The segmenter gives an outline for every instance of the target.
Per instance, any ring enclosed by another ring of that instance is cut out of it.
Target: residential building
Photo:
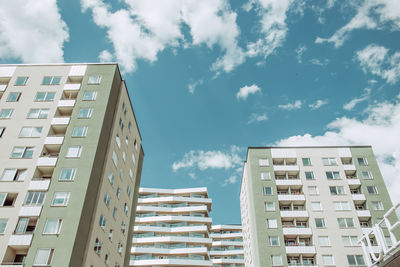
[[[207,189],[203,188],[169,189],[140,188],[139,193],[133,242],[132,246],[130,266],[213,266],[210,256],[210,251],[212,244],[212,239],[210,235],[212,220],[209,216],[212,201],[208,196]]]
[[[240,195],[240,199],[243,231],[245,266],[366,266],[362,248],[358,242],[364,233],[369,231],[371,227],[382,219],[385,213],[392,205],[371,146],[330,147],[249,147],[247,153],[247,157],[244,165]],[[385,236],[385,242],[390,242],[390,236]],[[377,241],[372,239],[372,243]]]
[[[125,83],[122,78],[117,64],[47,64],[43,65],[0,65],[0,242],[0,267],[17,266],[53,266],[58,267],[75,266],[128,266],[130,254],[132,235],[143,157],[141,138]]]
[[[214,267],[233,267],[244,266],[243,251],[242,229],[242,225],[213,225],[211,229],[212,246],[210,254]]]

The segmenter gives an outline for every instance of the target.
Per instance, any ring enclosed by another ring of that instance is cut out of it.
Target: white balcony
[[[44,144],[47,145],[62,145],[64,138],[64,136],[47,136],[45,139],[45,140]]]
[[[305,201],[305,196],[303,194],[299,195],[293,195],[289,194],[287,195],[278,195],[278,200],[281,201]]]
[[[25,266],[21,263],[2,263],[4,264],[0,264],[0,267],[23,267]]]
[[[29,247],[31,243],[33,235],[34,234],[20,234],[16,235],[14,234],[10,236],[8,245],[14,247]]]
[[[51,124],[54,125],[68,125],[70,120],[70,117],[54,117],[52,120]]]
[[[211,237],[214,239],[219,239],[236,238],[242,238],[243,236],[244,235],[240,232],[238,233],[227,233],[223,234],[215,233],[211,233],[210,236]]]
[[[206,205],[196,206],[176,207],[159,207],[149,206],[143,205],[145,206],[139,206],[137,207],[137,211],[150,211],[170,213],[176,213],[195,212],[203,212],[208,213],[208,209]]]
[[[309,264],[305,265],[298,264],[294,265],[290,265],[289,263],[289,267],[319,267],[316,265],[307,265]]]
[[[208,217],[187,216],[180,216],[178,215],[174,216],[168,215],[164,215],[166,216],[158,216],[140,217],[136,217],[136,218],[135,222],[139,223],[160,222],[193,222],[208,223],[212,223],[212,218]]]
[[[241,241],[226,241],[220,240],[222,241],[213,241],[212,244],[213,247],[228,246],[244,247],[243,246],[243,242]]]
[[[306,228],[288,227],[283,227],[283,234],[286,235],[312,235],[312,231],[311,228]]]
[[[131,254],[170,254],[175,255],[196,254],[208,254],[208,248],[204,246],[205,247],[200,247],[192,248],[188,247],[184,248],[178,248],[170,249],[166,248],[150,247],[132,247],[131,250]]]
[[[133,266],[213,266],[213,263],[209,260],[201,260],[181,259],[153,259],[149,260],[130,260],[129,266]]]
[[[369,210],[356,210],[358,218],[359,217],[371,217],[371,214]]]
[[[0,77],[12,77],[16,69],[16,66],[4,66],[0,67]]]
[[[242,250],[225,250],[221,251],[215,250],[210,251],[210,255],[213,256],[227,256],[238,255],[242,255],[244,254],[244,250],[240,249]]]
[[[356,169],[355,165],[351,164],[344,164],[343,167],[344,171],[356,171]]]
[[[299,171],[299,166],[297,165],[275,165],[273,167],[275,172],[276,171],[281,171],[285,172],[294,171]]]
[[[151,237],[137,237],[139,238],[134,237],[132,243],[138,244],[142,244],[165,243],[189,243],[208,244],[212,244],[212,239],[210,238],[196,237],[173,236],[153,236]]]
[[[36,166],[41,167],[52,167],[56,166],[56,165],[58,158],[59,157],[39,157],[37,162],[36,165]]]
[[[228,259],[230,258],[225,259],[221,258],[223,259],[212,259],[212,261],[214,265],[217,264],[244,264],[244,259]]]
[[[353,201],[365,201],[366,199],[365,195],[363,194],[352,194],[352,197]]]
[[[59,108],[69,108],[74,107],[75,104],[75,100],[59,100],[58,105]]]
[[[302,181],[299,179],[276,179],[275,181],[277,186],[291,186],[289,185],[296,186],[300,186],[302,185]]]
[[[79,91],[81,86],[81,84],[79,83],[73,83],[69,84],[65,84],[64,89],[66,91]]]
[[[7,88],[7,84],[0,84],[0,92],[4,92],[6,89]]]
[[[286,246],[286,253],[289,254],[315,254],[316,252],[315,247],[313,246]]]
[[[32,207],[28,206],[25,206],[21,207],[19,214],[20,217],[36,217],[40,216],[41,211],[42,207],[40,206],[34,206]]]
[[[69,72],[68,76],[84,76],[87,68],[87,65],[75,65],[71,66],[70,72]]]
[[[348,184],[351,186],[356,186],[361,185],[361,183],[359,179],[347,179]]]
[[[301,218],[308,218],[309,216],[308,212],[305,210],[294,210],[290,211],[284,210],[282,211],[280,211],[281,217],[287,217],[294,218],[292,217]]]
[[[39,191],[48,190],[50,182],[50,180],[48,179],[46,180],[32,180],[29,185],[28,190],[37,190]]]
[[[151,226],[139,225],[135,224],[134,229],[135,232],[153,232],[160,233],[158,232],[165,233],[179,233],[198,232],[208,232],[208,229],[206,225],[198,226],[192,226],[172,227]]]

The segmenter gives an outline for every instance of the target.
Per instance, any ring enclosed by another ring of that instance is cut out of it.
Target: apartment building
[[[126,86],[122,78],[117,64],[49,64],[45,65],[0,65],[0,255],[0,267],[31,266],[86,266],[90,267],[113,266],[128,266],[129,262],[132,235],[143,157],[141,138]]]
[[[350,146],[348,147],[249,147],[244,165],[240,196],[244,246],[245,266],[365,266],[366,262],[359,241],[364,232],[369,232],[372,226],[380,221],[392,204],[380,172],[371,146]],[[385,242],[390,243],[390,237],[385,235]],[[377,242],[372,238],[372,243]]]
[[[212,246],[210,254],[214,267],[235,267],[244,266],[244,257],[242,233],[242,225],[213,225],[211,229]]]
[[[169,189],[140,188],[139,193],[133,242],[132,246],[130,266],[213,266],[210,256],[210,251],[212,244],[212,239],[210,235],[212,220],[209,216],[212,201],[208,196],[207,189],[203,188]]]

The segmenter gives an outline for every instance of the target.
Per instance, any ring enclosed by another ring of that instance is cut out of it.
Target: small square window
[[[269,166],[269,160],[267,159],[259,159],[259,166],[264,167]]]
[[[26,85],[28,78],[29,77],[17,77],[15,84],[17,86],[22,86]]]
[[[267,219],[267,224],[268,228],[273,229],[277,228],[278,227],[277,223],[277,219]]]
[[[340,179],[340,175],[339,172],[333,171],[328,171],[330,172],[326,172],[326,176],[328,180],[336,180]]]
[[[82,148],[81,146],[69,146],[66,155],[67,158],[79,158],[81,156]]]
[[[320,246],[330,246],[330,241],[328,236],[318,236],[319,247]]]
[[[265,211],[275,211],[275,203],[273,202],[265,202]]]
[[[338,223],[340,228],[352,228],[354,227],[354,223],[353,218],[337,218]]]
[[[320,202],[311,202],[311,207],[312,211],[322,211],[322,206]]]
[[[70,196],[70,192],[55,192],[52,201],[52,206],[67,206]]]
[[[0,112],[0,119],[10,119],[12,116],[14,109],[1,109]]]
[[[324,228],[326,227],[325,223],[324,218],[315,218],[316,229],[317,228]]]
[[[59,234],[61,229],[62,219],[47,219],[44,227],[43,234],[47,234],[49,235],[54,234],[52,235]]]
[[[91,108],[82,108],[79,110],[78,117],[78,118],[83,119],[91,118],[93,111],[93,109]]]
[[[378,211],[383,211],[384,209],[383,205],[381,201],[372,201],[371,204],[373,210]]]
[[[59,179],[61,181],[73,181],[75,177],[76,173],[76,168],[63,168],[61,171],[61,173]]]
[[[360,166],[364,166],[368,165],[368,162],[366,158],[364,157],[360,158],[357,158],[358,163]]]
[[[347,255],[347,258],[349,266],[365,266],[365,262],[363,256],[364,255]]]
[[[52,258],[54,253],[54,249],[46,248],[41,248],[37,250],[37,252],[33,265],[36,266],[50,266],[51,264]]]
[[[61,77],[59,76],[45,76],[42,81],[42,85],[59,85],[61,81]]]
[[[263,187],[263,194],[266,195],[272,195],[273,194],[272,187]]]
[[[335,265],[334,259],[332,255],[322,255],[323,262],[325,266],[328,266]]]
[[[83,97],[83,101],[95,101],[97,97],[97,91],[85,91]]]
[[[365,179],[373,179],[372,173],[369,171],[363,171],[361,172],[362,174],[362,178]]]
[[[100,84],[101,80],[101,76],[97,75],[98,76],[89,76],[88,80],[88,84]]]
[[[269,172],[262,172],[261,175],[261,180],[271,180],[271,173]]]
[[[374,194],[374,195],[378,194],[378,191],[376,187],[374,186],[367,186],[367,190],[369,194]]]
[[[79,127],[74,127],[72,135],[72,137],[85,137],[87,133],[88,127],[86,126],[77,126]]]
[[[358,241],[358,237],[356,236],[342,236],[342,241],[345,247],[346,246],[359,246]]]
[[[344,187],[342,186],[331,186],[329,187],[330,189],[331,195],[343,195],[345,194]]]
[[[302,158],[303,166],[311,166],[311,162],[310,158]]]
[[[305,176],[307,180],[314,180],[315,178],[314,179],[314,174],[311,170],[310,172],[305,172]]]
[[[7,100],[7,102],[15,102],[19,101],[21,94],[20,92],[13,92],[9,93]]]
[[[280,244],[278,236],[270,236],[269,238],[269,242],[270,246],[279,246]]]
[[[282,260],[282,256],[280,255],[271,255],[271,260],[272,266],[283,266]]]
[[[328,166],[332,166],[337,165],[337,163],[336,158],[322,158],[323,165]]]
[[[318,189],[318,187],[316,186],[308,186],[308,191],[310,195],[317,195],[319,194]]]

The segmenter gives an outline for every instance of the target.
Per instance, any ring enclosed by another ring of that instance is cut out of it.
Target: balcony
[[[353,200],[356,204],[362,202],[366,201],[366,198],[364,194],[359,193],[357,194],[352,194],[352,198]]]
[[[45,139],[45,140],[44,144],[49,146],[54,145],[62,145],[64,138],[64,136],[47,136]]]
[[[32,240],[33,234],[34,233],[25,233],[23,234],[14,234],[10,236],[9,240],[8,245],[13,248],[25,248],[30,246]]]
[[[299,166],[297,165],[275,165],[273,167],[275,172],[276,171],[281,171],[294,172],[298,172],[299,170]]]
[[[278,200],[281,201],[305,201],[305,197],[304,194],[300,193],[295,193],[293,192],[289,194],[288,192],[282,191],[278,191]]]
[[[305,210],[281,210],[280,213],[282,218],[288,218],[286,217],[295,218],[308,218],[309,216],[308,212]]]
[[[289,254],[315,254],[316,252],[315,247],[313,246],[309,246],[298,244],[285,244],[286,246],[286,253]]]
[[[4,92],[6,89],[7,88],[7,84],[0,84],[0,92]]]
[[[346,164],[342,165],[345,172],[352,172],[356,171],[356,169],[355,165],[351,164]]]
[[[363,218],[367,218],[371,217],[371,214],[369,210],[356,210],[357,214],[357,216]]]
[[[70,121],[70,117],[68,116],[64,116],[66,117],[54,117],[52,120],[51,125],[60,125],[60,126],[64,125],[68,125]]]
[[[40,216],[41,211],[42,207],[40,206],[24,206],[22,207],[21,208],[19,214],[20,217],[36,217]]]
[[[73,83],[69,84],[65,84],[64,89],[64,91],[79,91],[81,86],[81,84],[79,83]]]
[[[294,236],[301,235],[312,235],[312,231],[311,228],[306,228],[296,227],[294,224],[293,226],[283,225],[283,234],[286,235]]]
[[[302,186],[302,181],[299,179],[276,179],[275,181],[277,186]]]
[[[64,100],[59,100],[57,107],[60,108],[70,108],[74,107],[75,103],[75,100],[73,99],[62,99]]]
[[[41,156],[43,157],[39,157],[37,162],[36,165],[38,167],[55,167],[58,159],[58,156]]]
[[[349,185],[352,189],[352,187],[357,187],[361,185],[361,183],[359,179],[354,178],[352,179],[347,179],[347,181]]]
[[[28,190],[35,191],[47,191],[49,187],[50,181],[49,179],[44,179],[46,180],[32,180],[29,185]]]
[[[68,73],[69,79],[73,77],[77,77],[84,76],[86,72],[87,66],[88,65],[73,65],[70,70],[69,75]]]
[[[129,266],[133,266],[213,266],[213,263],[209,260],[204,260],[184,259],[173,258],[169,259],[156,259],[136,260],[130,260]]]

